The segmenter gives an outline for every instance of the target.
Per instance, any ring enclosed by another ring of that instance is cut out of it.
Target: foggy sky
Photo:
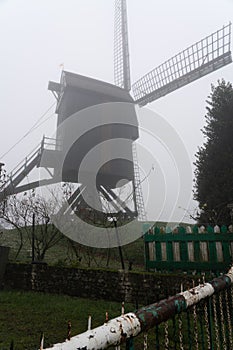
[[[113,30],[114,0],[0,0],[0,41],[1,45],[0,66],[1,73],[0,86],[1,145],[0,160],[6,163],[6,167],[9,171],[19,162],[41,141],[43,134],[50,136],[55,132],[56,119],[55,115],[39,128],[30,134],[13,150],[3,158],[1,156],[18,140],[27,132],[54,101],[54,97],[47,89],[48,80],[59,81],[61,70],[60,64],[64,63],[65,70],[107,81],[113,83]],[[233,0],[175,0],[128,0],[129,36],[132,82],[136,80],[153,68],[180,51],[232,21],[233,11]],[[147,106],[161,115],[172,125],[181,137],[189,153],[192,163],[198,146],[202,145],[203,139],[200,129],[204,126],[205,101],[210,92],[210,85],[222,78],[233,83],[233,66],[232,64],[178,90]]]

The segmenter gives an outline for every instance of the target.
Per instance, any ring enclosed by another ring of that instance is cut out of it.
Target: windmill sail
[[[217,31],[179,53],[150,72],[133,84],[133,93],[136,102],[141,106],[156,100],[165,95],[204,76],[232,62],[230,47],[231,35],[231,23]]]
[[[131,89],[130,74],[129,53],[128,36],[127,15],[126,0],[115,0],[115,12],[114,35],[114,80],[116,85],[128,91]]]

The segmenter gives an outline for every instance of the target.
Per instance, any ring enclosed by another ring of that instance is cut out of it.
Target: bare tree
[[[16,228],[20,235],[20,244],[16,256],[17,257],[23,245],[23,236],[26,235],[33,248],[33,256],[35,252],[35,260],[39,261],[43,261],[48,250],[62,240],[64,236],[60,232],[50,221],[50,219],[56,212],[57,208],[57,204],[54,198],[45,198],[35,194],[35,191],[30,191],[23,194],[10,196],[1,204],[1,214],[2,218]]]
[[[4,201],[0,202],[0,218],[13,226],[17,231],[19,235],[19,244],[15,258],[17,259],[18,256],[23,246],[23,229],[21,225],[19,225],[19,217],[20,216],[16,215],[13,220],[13,213],[15,209],[17,206],[15,202],[16,202],[16,198],[14,195],[11,199],[11,203],[9,205],[9,199],[4,199]],[[0,162],[0,192],[4,190],[4,187],[7,180],[7,173],[5,169],[4,168],[4,164]],[[10,207],[10,211],[8,210]]]

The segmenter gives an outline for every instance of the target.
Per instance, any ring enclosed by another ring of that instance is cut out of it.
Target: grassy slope
[[[70,320],[72,324],[72,336],[85,331],[87,326],[87,321],[88,315],[92,315],[92,328],[101,325],[105,320],[105,312],[108,311],[110,319],[120,314],[121,307],[120,303],[109,302],[98,300],[98,304],[95,300],[90,300],[58,295],[45,294],[41,293],[6,291],[0,291],[0,349],[9,349],[11,341],[14,340],[15,350],[38,349],[39,347],[40,335],[43,331],[45,335],[45,347],[55,343],[64,341],[67,334],[67,322]],[[126,311],[131,311],[135,308],[129,304],[126,307]]]
[[[100,249],[87,247],[82,245],[78,245],[78,255],[81,259],[81,262],[79,262],[71,248],[67,243],[65,236],[64,239],[46,253],[45,261],[50,264],[71,265],[83,267],[88,267],[91,263],[90,267],[106,267],[119,269],[121,267],[119,257],[119,252],[118,248],[106,249]],[[122,247],[122,249],[126,267],[127,268],[130,261],[133,262],[133,267],[137,267],[144,268],[144,248],[143,239],[141,238],[132,243]],[[17,230],[5,230],[0,237],[0,245],[8,246],[11,248],[10,253],[10,260],[15,261],[16,254],[20,243],[19,235]],[[16,261],[25,262],[31,262],[31,245],[25,232],[23,235],[23,247]],[[108,254],[110,258],[108,266],[107,267]]]
[[[106,249],[100,249],[92,248],[81,245],[78,246],[78,255],[81,259],[81,261],[78,260],[72,250],[67,244],[65,236],[64,239],[46,253],[45,260],[47,263],[52,264],[69,265],[77,267],[90,267],[101,267],[115,269],[121,268],[118,248]],[[130,262],[132,262],[133,270],[144,270],[144,246],[143,239],[140,238],[135,241],[122,247],[123,254],[126,268],[128,268]],[[0,238],[0,245],[5,245],[11,247],[10,254],[10,260],[14,262],[19,245],[19,235],[17,230],[4,231]],[[31,261],[30,253],[31,251],[31,245],[25,232],[23,239],[23,247],[16,261],[27,262]],[[135,222],[135,229],[142,231],[142,223]],[[158,226],[164,226],[164,223],[158,223]],[[108,258],[108,254],[110,258],[109,263],[107,265]],[[127,233],[127,227],[126,229],[126,235]]]

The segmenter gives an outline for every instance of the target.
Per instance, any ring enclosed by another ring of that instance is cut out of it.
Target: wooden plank
[[[196,241],[194,243],[194,258],[195,262],[201,261],[200,260],[200,242]]]
[[[181,261],[186,262],[190,261],[189,260],[188,251],[188,242],[180,242],[180,255]]]
[[[173,242],[170,241],[166,242],[167,257],[167,261],[169,262],[173,262],[174,261],[173,248],[172,243]]]
[[[217,255],[216,246],[216,242],[209,242],[209,261],[210,261],[214,263],[218,262]]]
[[[224,262],[227,262],[225,263],[230,264],[232,261],[231,251],[230,246],[230,242],[222,242],[222,246],[223,258]]]
[[[161,262],[162,260],[162,253],[161,246],[161,242],[155,242],[156,259],[156,261]]]

